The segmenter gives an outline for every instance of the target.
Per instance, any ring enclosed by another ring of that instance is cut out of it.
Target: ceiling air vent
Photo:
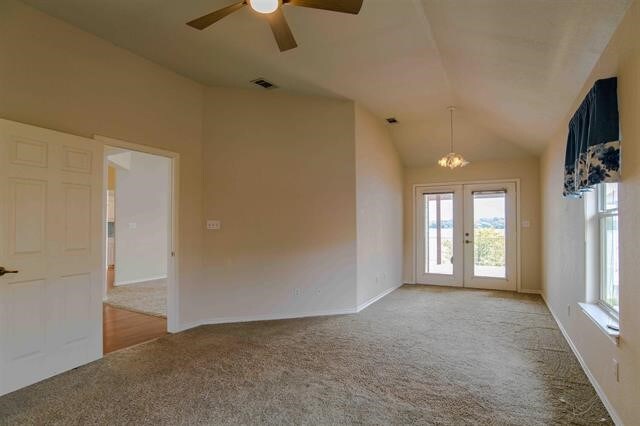
[[[398,122],[398,121],[395,117],[391,117],[386,119],[387,123],[392,124],[397,124]]]
[[[258,78],[258,79],[253,80],[250,82],[261,87],[265,89],[274,89],[278,87],[274,84],[262,78]]]

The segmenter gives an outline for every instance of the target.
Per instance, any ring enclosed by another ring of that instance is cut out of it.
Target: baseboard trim
[[[370,299],[354,308],[349,308],[329,310],[283,314],[269,314],[250,316],[224,317],[213,318],[185,323],[181,324],[178,331],[185,331],[189,329],[204,325],[210,325],[247,322],[266,321],[301,318],[339,315],[354,314],[359,312],[371,305],[402,286],[403,284],[388,289]]]
[[[250,316],[226,317],[211,318],[199,321],[182,324],[179,331],[183,331],[203,325],[210,325],[247,322],[266,321],[301,318],[353,314],[358,312],[353,308],[345,308],[343,309],[328,310],[285,314],[269,314]]]
[[[542,295],[542,291],[538,289],[521,289],[517,292],[521,293],[530,294],[535,294]]]
[[[114,286],[118,286],[125,285],[141,283],[145,282],[158,280],[167,279],[167,275],[161,275],[159,276],[151,277],[133,280],[123,281],[118,281],[114,282]]]
[[[572,351],[578,360],[583,370],[603,403],[614,423],[619,426],[623,426],[623,423],[617,412],[607,397],[604,391],[599,384],[595,377],[591,372],[586,363],[565,329],[554,313],[546,299],[544,292],[540,292],[541,295],[544,302],[565,339],[569,345]]]
[[[373,297],[361,304],[357,306],[356,312],[359,312],[367,308],[367,307],[381,299],[387,295],[401,287],[404,284],[400,284],[398,285],[390,288]]]

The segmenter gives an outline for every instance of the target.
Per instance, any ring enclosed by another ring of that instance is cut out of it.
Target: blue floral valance
[[[591,189],[597,184],[603,182],[615,182],[619,180],[620,174],[620,143],[619,120],[617,93],[617,77],[598,80],[588,94],[570,121],[565,160],[564,197],[581,197],[582,193]]]

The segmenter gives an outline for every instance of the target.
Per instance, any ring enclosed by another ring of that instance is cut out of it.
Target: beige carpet
[[[612,423],[540,297],[499,292],[405,286],[358,314],[340,316],[201,327],[115,353],[99,361],[0,398],[0,424],[167,424],[178,425],[211,424],[362,424],[532,425]]]
[[[106,303],[114,307],[121,308],[141,313],[167,318],[167,288],[166,279],[162,280],[155,280],[139,283],[116,286],[108,290]]]

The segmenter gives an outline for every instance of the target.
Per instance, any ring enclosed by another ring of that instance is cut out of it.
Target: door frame
[[[129,142],[95,134],[93,139],[103,144],[103,153],[109,148],[119,148],[168,158],[171,162],[170,205],[170,213],[171,219],[168,225],[169,245],[167,264],[167,332],[172,333],[180,331],[179,302],[179,213],[179,165],[180,155],[174,152],[150,146]],[[106,284],[107,257],[106,248],[106,227],[102,225],[102,282]],[[107,168],[107,157],[103,155],[104,168],[103,173],[103,195],[108,190]],[[102,196],[102,212],[101,223],[105,223],[107,219],[107,208],[106,197]]]
[[[418,248],[419,240],[416,236],[418,223],[416,199],[419,191],[428,190],[432,188],[447,186],[460,185],[488,184],[509,183],[515,183],[516,191],[516,266],[516,291],[519,293],[523,292],[521,286],[522,275],[521,258],[521,229],[520,184],[520,178],[507,178],[503,179],[481,180],[459,181],[453,181],[419,184],[412,184],[412,229],[410,235],[412,242],[411,246],[413,253],[411,258],[412,268],[412,283],[417,284]]]

